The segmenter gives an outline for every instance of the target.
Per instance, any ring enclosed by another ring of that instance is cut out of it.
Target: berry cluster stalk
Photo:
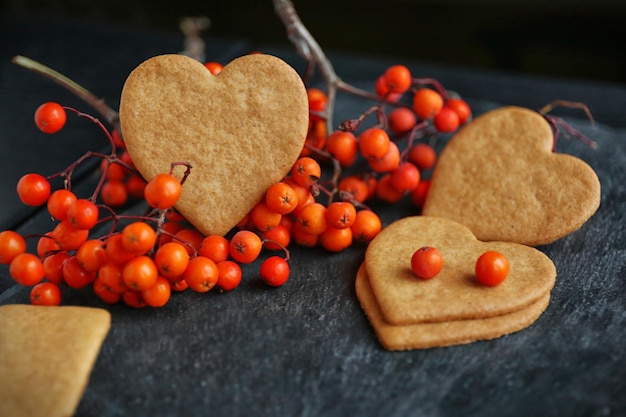
[[[368,91],[357,88],[344,82],[336,72],[333,66],[321,47],[300,19],[291,0],[272,0],[274,5],[275,12],[285,26],[288,38],[295,47],[297,51],[307,62],[307,68],[304,77],[305,81],[311,76],[316,67],[318,69],[326,84],[327,88],[327,105],[323,115],[326,120],[327,128],[328,133],[336,129],[333,123],[333,119],[334,105],[337,93],[340,90],[365,98],[381,102],[381,97]]]

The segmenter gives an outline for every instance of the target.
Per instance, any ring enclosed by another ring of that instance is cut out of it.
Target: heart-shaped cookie
[[[120,103],[120,120],[122,132],[128,152],[140,173],[148,180],[160,173],[168,173],[172,162],[185,162],[192,165],[191,173],[184,184],[182,196],[176,207],[193,225],[206,235],[215,234],[224,235],[245,216],[262,197],[268,187],[286,175],[299,155],[306,139],[308,124],[308,102],[305,86],[295,70],[279,58],[261,54],[243,56],[226,65],[219,75],[214,76],[199,62],[185,56],[172,54],[154,57],[144,62],[131,72],[124,85]],[[184,167],[174,171],[178,175],[182,175]]]
[[[518,107],[504,107],[481,115],[463,128],[451,139],[442,152],[433,173],[430,189],[422,213],[429,216],[445,217],[463,224],[471,229],[478,239],[515,242],[533,246],[550,243],[580,228],[598,209],[600,201],[600,183],[593,169],[583,161],[571,155],[559,154],[552,151],[554,138],[551,127],[540,113]]]
[[[480,319],[453,320],[444,322],[428,323],[420,323],[404,325],[393,325],[386,322],[371,288],[365,267],[363,264],[358,270],[355,283],[355,289],[358,299],[383,347],[390,350],[422,349],[455,345],[496,338],[524,329],[534,323],[540,315],[544,312],[550,301],[550,294],[543,295],[539,300],[526,307],[508,314]]]
[[[487,318],[511,313],[528,307],[550,292],[555,283],[556,271],[554,264],[546,255],[534,248],[519,244],[506,242],[483,242],[478,240],[467,227],[448,219],[423,216],[414,216],[397,220],[385,228],[370,242],[365,255],[366,271],[374,294],[386,322],[393,325],[403,325]],[[505,281],[494,287],[485,286],[476,280],[474,269],[477,258],[487,250],[494,250],[504,254],[509,259],[510,271]],[[421,280],[413,274],[410,264],[411,256],[416,250],[425,246],[435,246],[443,255],[443,268],[437,276],[429,280]]]

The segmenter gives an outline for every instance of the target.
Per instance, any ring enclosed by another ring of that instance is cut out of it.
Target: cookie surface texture
[[[6,305],[0,307],[0,318],[2,322],[0,329],[0,415],[16,417],[26,416],[33,417],[66,417],[74,414],[87,384],[91,371],[110,326],[111,316],[105,309],[67,306],[59,307],[47,307],[28,305]]]
[[[448,219],[423,216],[413,216],[398,220],[388,225],[370,242],[365,255],[366,270],[373,291],[386,322],[395,325],[400,325],[486,318],[510,313],[528,307],[549,293],[555,284],[556,269],[553,263],[545,254],[534,248],[519,244],[506,242],[481,242],[464,226]],[[479,256],[487,250],[493,250],[503,253],[509,261],[510,271],[505,281],[494,288],[481,284],[475,278],[475,263]],[[410,262],[413,252],[424,246],[434,246],[442,253],[443,265],[441,272],[431,280],[418,279],[411,270]]]
[[[172,54],[154,57],[144,62],[131,72],[123,87],[120,104],[120,122],[125,144],[134,163],[145,179],[149,180],[158,174],[169,172],[172,162],[184,162],[192,165],[191,173],[184,184],[182,196],[176,207],[190,222],[204,234],[225,234],[243,218],[262,197],[267,188],[284,177],[298,157],[304,144],[308,127],[308,103],[306,90],[300,77],[293,68],[279,58],[261,54],[246,55],[231,62],[215,77],[199,62],[185,56]],[[179,178],[185,170],[179,166],[174,172]]]
[[[391,325],[385,321],[371,288],[365,267],[361,266],[356,276],[355,288],[359,301],[379,340],[386,350],[396,350],[422,349],[457,345],[496,338],[522,330],[534,323],[545,310],[549,303],[550,298],[549,294],[544,295],[532,304],[520,310],[507,314],[484,319],[450,321],[438,323],[423,323],[404,325]]]
[[[580,228],[598,209],[600,202],[600,183],[594,170],[582,160],[573,156],[553,152],[553,133],[550,126],[539,113],[519,107],[504,107],[486,113],[478,117],[459,131],[444,148],[433,172],[431,185],[423,210],[424,215],[450,218],[469,227],[480,240],[494,240],[515,242],[533,246],[548,244]]]

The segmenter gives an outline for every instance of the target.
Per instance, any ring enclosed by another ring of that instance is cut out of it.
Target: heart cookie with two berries
[[[479,241],[468,228],[451,220],[435,217],[415,216],[401,219],[387,226],[367,247],[364,264],[360,267],[356,280],[357,295],[381,342],[389,350],[399,350],[445,346],[493,338],[519,330],[533,323],[548,305],[551,290],[555,282],[556,270],[551,260],[537,249],[515,243]],[[486,250],[494,250],[506,255],[512,271],[503,283],[495,287],[488,287],[478,282],[474,275],[475,260]],[[410,265],[411,255],[418,249],[427,246],[437,247],[444,260],[442,271],[434,278],[422,281],[414,275]]]

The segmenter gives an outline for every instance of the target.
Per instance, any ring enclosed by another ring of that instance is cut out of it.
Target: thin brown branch
[[[60,73],[30,58],[18,55],[12,58],[12,62],[24,68],[28,69],[45,77],[57,83],[68,90],[75,95],[80,98],[93,108],[109,123],[119,132],[119,117],[118,112],[109,107],[103,100],[97,97],[91,92],[72,80]]]

